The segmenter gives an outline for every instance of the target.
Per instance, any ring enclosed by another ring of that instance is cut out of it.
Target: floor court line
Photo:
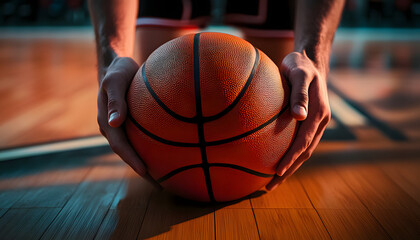
[[[31,157],[56,153],[68,151],[85,149],[90,148],[103,147],[108,146],[108,141],[103,136],[99,135],[95,136],[60,141],[28,146],[19,147],[8,149],[0,150],[0,162],[9,160],[25,158],[26,157]]]
[[[371,124],[378,129],[386,136],[393,140],[400,141],[405,141],[409,139],[402,133],[396,129],[390,126],[384,122],[378,119],[372,115],[359,104],[352,100],[347,97],[344,93],[339,90],[334,86],[332,84],[328,84],[328,89],[334,93],[338,96],[345,102],[347,106],[349,106],[368,120],[370,124]]]

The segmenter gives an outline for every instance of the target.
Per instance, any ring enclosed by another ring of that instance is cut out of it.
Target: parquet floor
[[[369,64],[360,68],[335,67],[330,73],[330,96],[333,119],[313,157],[290,179],[272,192],[260,191],[242,200],[232,203],[213,205],[198,204],[175,197],[165,191],[157,191],[139,177],[106,147],[101,146],[5,161],[0,161],[0,239],[420,239],[420,146],[419,69],[412,65],[395,68],[381,68],[379,62],[384,56],[372,55],[367,47],[364,58]],[[7,37],[0,37],[0,147],[5,148],[93,135],[97,134],[95,102],[96,90],[94,51],[92,36],[86,33],[64,32],[64,36],[36,34],[29,36],[20,33]],[[335,62],[341,63],[346,54],[338,54],[352,46],[346,39],[335,44]],[[409,47],[412,54],[418,54],[418,46],[408,41],[401,43],[397,39],[385,46]]]

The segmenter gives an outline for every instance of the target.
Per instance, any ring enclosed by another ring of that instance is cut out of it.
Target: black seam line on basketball
[[[256,176],[267,178],[273,177],[275,175],[273,174],[269,174],[263,173],[247,168],[237,165],[225,163],[209,163],[209,166],[212,167],[223,167],[230,168],[242,171]]]
[[[197,122],[196,120],[200,150],[202,162],[202,167],[205,177],[206,184],[209,197],[210,201],[215,202],[214,194],[212,188],[210,175],[208,163],[207,158],[205,137],[204,136],[204,123],[203,118],[201,97],[200,82],[199,54],[199,43],[200,33],[194,34],[193,49],[194,78],[195,99],[196,109],[196,114]]]
[[[223,144],[235,141],[245,137],[254,133],[262,129],[274,121],[290,107],[287,106],[282,109],[282,110],[267,121],[261,125],[249,131],[239,135],[229,138],[215,141],[211,141],[206,143],[206,146],[214,146]]]
[[[255,60],[250,74],[244,86],[238,95],[232,103],[226,108],[222,111],[217,114],[210,116],[203,117],[204,121],[204,122],[208,122],[213,121],[220,118],[226,114],[234,108],[239,102],[245,94],[251,83],[254,76],[256,72],[256,70],[259,64],[260,58],[258,49],[254,47],[256,54]]]
[[[145,64],[143,64],[142,69],[142,77],[147,89],[154,99],[159,105],[163,110],[173,117],[181,121],[191,123],[196,123],[196,117],[191,117],[193,118],[183,116],[178,114],[173,111],[163,103],[163,102],[152,88],[145,73]]]
[[[182,167],[176,169],[170,172],[157,180],[158,183],[161,183],[167,180],[173,176],[184,171],[194,168],[197,168],[202,167],[202,164],[195,164],[193,165],[189,165]]]
[[[211,167],[223,167],[235,169],[241,171],[260,177],[266,178],[270,178],[274,176],[274,174],[269,174],[263,173],[247,168],[237,165],[225,163],[209,163],[208,166]],[[202,164],[193,164],[195,165],[190,165],[178,168],[170,172],[157,180],[158,183],[161,183],[176,175],[177,174],[190,169],[202,167]]]
[[[235,141],[252,134],[260,130],[271,123],[275,120],[289,108],[287,104],[280,112],[261,125],[249,131],[239,135],[230,138],[219,140],[207,142],[205,142],[205,146],[214,146],[223,144]],[[196,143],[178,142],[165,139],[158,136],[150,132],[143,127],[133,118],[131,114],[128,114],[128,118],[132,121],[135,126],[146,135],[155,140],[162,143],[169,145],[181,147],[200,147],[200,143]]]
[[[169,145],[181,147],[199,147],[199,144],[197,143],[189,143],[172,141],[162,138],[150,132],[143,127],[133,118],[131,114],[128,114],[128,117],[138,129],[146,135],[155,140],[162,143]]]

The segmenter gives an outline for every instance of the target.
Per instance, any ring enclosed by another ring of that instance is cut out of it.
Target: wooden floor
[[[97,91],[95,45],[91,31],[76,29],[68,32],[56,31],[52,33],[48,29],[36,31],[32,30],[26,33],[21,31],[0,33],[0,148],[6,148],[37,143],[99,134],[96,119],[96,101]]]
[[[420,146],[419,69],[413,65],[383,68],[377,63],[383,57],[373,54],[366,55],[367,67],[341,67],[345,53],[339,53],[352,45],[346,41],[337,41],[334,56],[337,65],[330,74],[330,96],[333,119],[313,157],[292,177],[274,191],[267,193],[262,190],[238,202],[215,205],[198,204],[178,198],[164,191],[157,191],[139,177],[106,147],[95,147],[0,162],[0,239],[301,239],[420,239]],[[97,134],[95,102],[96,89],[92,37],[88,34],[66,37],[54,36],[47,39],[39,36],[22,37],[18,34],[11,37],[0,37],[0,135],[0,147],[5,148]],[[394,40],[392,44],[410,46],[410,42]],[[410,53],[416,54],[419,48],[414,46]]]

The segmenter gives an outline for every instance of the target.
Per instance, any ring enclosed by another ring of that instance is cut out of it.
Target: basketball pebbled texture
[[[154,51],[141,67],[132,82],[127,95],[129,112],[125,127],[128,137],[134,148],[144,161],[151,176],[159,182],[163,187],[176,194],[193,200],[219,202],[234,200],[249,195],[267,184],[275,174],[275,167],[292,142],[296,128],[296,122],[292,117],[288,108],[288,85],[281,79],[277,66],[262,52],[243,39],[226,34],[206,32],[188,35],[169,41]]]

